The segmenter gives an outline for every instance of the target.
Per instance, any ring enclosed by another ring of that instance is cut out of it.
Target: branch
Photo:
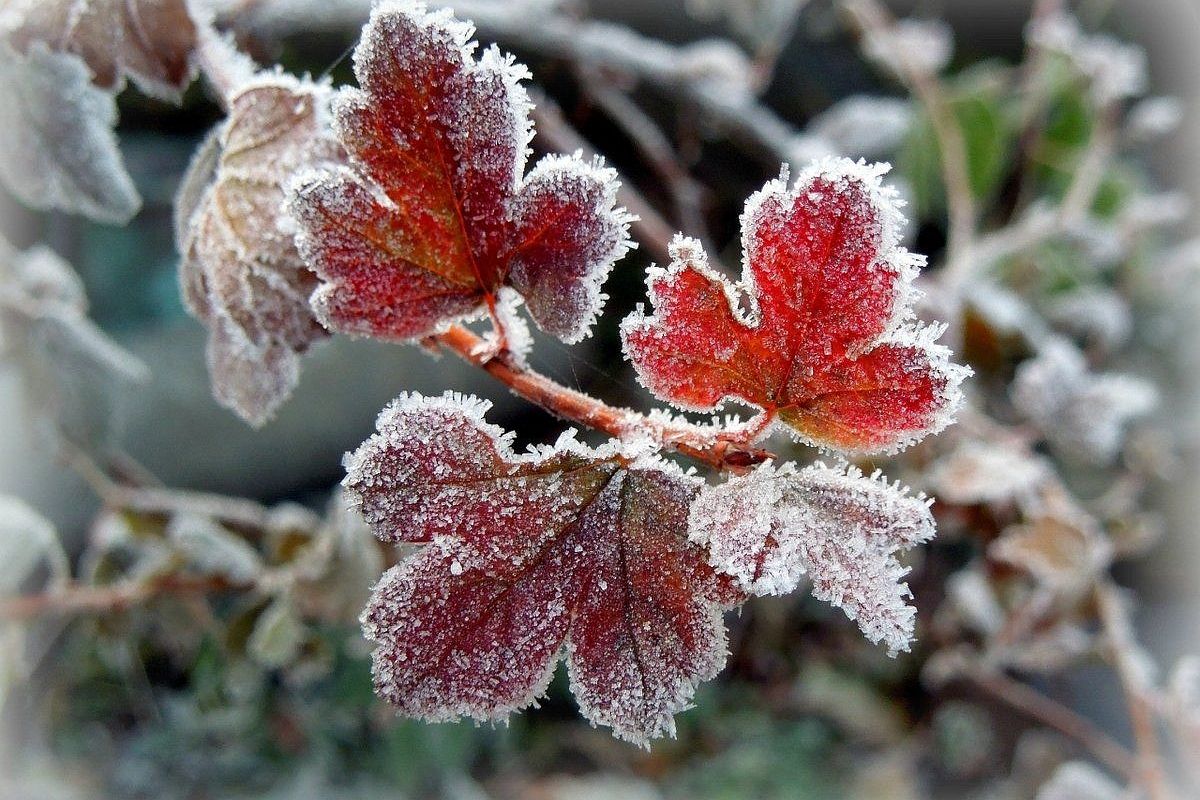
[[[1095,596],[1100,619],[1113,655],[1114,666],[1123,686],[1137,750],[1136,782],[1144,788],[1152,800],[1164,800],[1169,797],[1153,710],[1144,692],[1143,670],[1138,661],[1137,646],[1132,637],[1131,626],[1125,604],[1114,585],[1106,581],[1096,585]]]
[[[915,66],[911,60],[904,58],[898,66],[902,69],[901,79],[913,92],[928,114],[939,149],[943,180],[946,188],[949,221],[948,226],[947,262],[942,274],[942,281],[954,291],[961,287],[973,264],[971,251],[976,231],[976,210],[970,176],[965,138],[951,105],[937,76]],[[886,32],[896,23],[889,13],[877,0],[846,0],[845,5],[863,35]]]
[[[197,577],[176,575],[170,575],[143,582],[125,582],[104,586],[71,585],[50,591],[0,600],[0,620],[24,620],[51,613],[64,613],[109,612],[137,605],[159,596],[171,594],[206,594],[249,590],[253,585],[233,583],[220,576]]]
[[[1121,744],[1075,711],[1024,684],[1001,673],[977,672],[967,676],[970,681],[982,690],[1028,716],[1078,742],[1102,762],[1126,779],[1132,778],[1135,773],[1135,760],[1133,755]]]
[[[749,84],[743,89],[712,78],[690,58],[688,49],[635,33],[625,26],[605,22],[575,19],[530,2],[489,2],[485,0],[444,0],[430,4],[452,8],[460,19],[471,20],[483,37],[504,42],[509,46],[568,61],[585,68],[617,71],[640,78],[671,98],[677,97],[702,109],[714,127],[774,163],[789,160],[789,150],[797,131],[757,99]],[[298,29],[309,31],[319,23],[334,27],[359,27],[368,17],[373,0],[332,0],[319,10],[306,0],[274,0],[253,6],[247,14],[243,0],[219,0],[222,19],[277,35]]]
[[[600,431],[614,437],[648,436],[664,448],[682,454],[716,469],[743,472],[752,466],[774,458],[773,453],[750,446],[753,439],[771,419],[764,414],[749,422],[742,430],[725,430],[642,414],[633,410],[611,406],[595,398],[561,385],[542,375],[518,364],[506,354],[495,355],[485,340],[457,324],[434,338],[435,342],[469,363],[486,371],[518,395],[560,418]]]

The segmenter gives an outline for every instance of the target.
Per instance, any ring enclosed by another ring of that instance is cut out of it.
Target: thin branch
[[[1132,778],[1135,774],[1135,760],[1133,755],[1121,744],[1077,712],[1022,683],[998,672],[977,672],[967,676],[972,683],[985,692],[1028,716],[1078,742],[1102,762],[1126,779]]]
[[[626,95],[597,76],[585,74],[583,81],[584,89],[592,100],[629,138],[670,194],[679,226],[700,240],[708,252],[715,252],[703,210],[705,187],[693,178],[681,162],[670,141],[651,117]]]
[[[741,472],[754,465],[774,458],[773,453],[751,446],[754,436],[762,430],[765,423],[761,416],[749,422],[744,430],[725,430],[642,414],[633,410],[611,406],[595,398],[561,385],[542,375],[518,364],[504,353],[496,355],[485,340],[463,327],[455,325],[434,338],[435,342],[469,363],[486,371],[518,395],[559,417],[615,437],[648,436],[664,448],[682,454],[716,469]]]
[[[1152,800],[1165,800],[1170,797],[1167,784],[1152,705],[1146,696],[1135,644],[1132,639],[1130,623],[1125,605],[1114,585],[1106,581],[1097,585],[1095,594],[1098,611],[1113,657],[1114,666],[1123,686],[1137,750],[1136,782],[1144,788]]]
[[[949,221],[948,226],[947,261],[941,279],[952,290],[960,288],[972,266],[971,250],[976,232],[977,214],[970,178],[969,164],[965,138],[943,86],[937,76],[917,66],[910,59],[904,58],[899,65],[902,71],[901,78],[913,92],[928,114],[939,149],[943,181],[946,188]],[[890,12],[876,0],[847,0],[845,5],[863,35],[886,33],[895,23]]]
[[[639,191],[627,181],[622,181],[617,196],[618,202],[636,218],[630,225],[636,239],[650,248],[655,258],[665,263],[671,261],[667,246],[673,237],[676,230]],[[587,157],[599,155],[593,146],[566,121],[556,103],[538,90],[531,88],[530,96],[534,106],[531,115],[535,122],[536,139],[548,150],[568,153],[578,151]]]
[[[251,584],[233,583],[220,576],[194,576],[168,575],[153,580],[134,582],[130,581],[104,586],[70,585],[41,593],[26,595],[0,600],[0,620],[25,620],[49,614],[98,613],[111,612],[139,605],[158,596],[203,594],[244,591],[253,588]]]

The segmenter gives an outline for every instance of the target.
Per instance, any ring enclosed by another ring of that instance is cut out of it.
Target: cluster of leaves
[[[605,305],[604,280],[632,246],[615,170],[576,153],[525,164],[534,132],[524,67],[494,47],[477,54],[471,25],[417,3],[388,0],[374,7],[353,55],[353,88],[259,69],[240,56],[184,1],[0,3],[0,176],[24,202],[120,222],[138,206],[113,139],[114,95],[128,79],[155,96],[176,99],[200,64],[228,114],[195,155],[175,204],[181,287],[187,307],[206,327],[214,397],[254,426],[265,424],[298,385],[303,354],[329,335],[362,336],[453,350],[554,412],[612,437],[591,447],[569,430],[551,445],[515,452],[512,434],[485,421],[488,403],[472,397],[402,395],[378,416],[376,433],[345,459],[346,481],[325,519],[295,506],[232,516],[189,504],[149,513],[138,490],[116,492],[89,539],[77,581],[123,603],[177,592],[233,593],[213,606],[229,635],[184,642],[190,684],[221,679],[213,697],[189,697],[170,714],[203,749],[243,724],[208,711],[225,705],[314,728],[320,715],[371,728],[366,703],[340,718],[335,703],[279,714],[267,674],[292,687],[364,676],[364,660],[342,658],[341,625],[357,616],[371,645],[375,691],[408,717],[506,722],[516,710],[575,701],[585,719],[635,743],[689,731],[681,712],[728,661],[727,610],[801,589],[843,613],[890,656],[928,641],[921,676],[928,691],[954,681],[1057,672],[1097,655],[1116,664],[1133,699],[1176,726],[1181,754],[1197,741],[1196,665],[1185,659],[1164,683],[1148,672],[1108,569],[1151,544],[1156,521],[1141,508],[1141,488],[1164,473],[1167,451],[1139,421],[1154,408],[1160,392],[1119,364],[1152,297],[1194,260],[1194,247],[1164,260],[1153,235],[1177,217],[1175,198],[1148,194],[1119,146],[1144,144],[1178,117],[1168,100],[1153,97],[1125,110],[1146,89],[1144,55],[1057,14],[1031,24],[1024,70],[988,65],[947,76],[954,42],[946,26],[917,19],[864,27],[863,53],[920,100],[857,96],[837,104],[770,146],[806,168],[767,182],[741,210],[741,279],[725,276],[699,239],[679,234],[646,280],[649,303],[620,324],[622,350],[646,389],[679,411],[719,412],[734,404],[754,410],[752,419],[694,423],[661,411],[645,417],[560,388],[529,369],[527,316],[543,334],[571,344],[588,337]],[[144,370],[90,324],[77,277],[49,250],[0,251],[0,332],[64,441],[88,451],[95,426],[75,417],[112,414],[89,393],[98,382],[139,380]],[[794,695],[861,740],[894,748],[870,770],[884,783],[916,784],[915,746],[873,693],[826,679],[812,658]],[[1006,219],[942,274],[919,275],[925,259],[906,250],[905,194],[926,226],[964,201],[946,181],[956,158],[943,137],[947,124],[961,134],[962,182],[981,219]],[[1089,765],[1028,747],[996,785],[996,797],[1121,796],[1122,789]],[[64,557],[47,522],[17,506],[1,511],[0,548],[31,539],[8,595],[48,577],[47,596],[71,587]],[[945,703],[910,736],[944,739],[944,769],[962,778],[997,768],[965,741],[988,742],[989,716],[974,705]],[[904,552],[930,539],[943,530],[941,607],[919,635]],[[963,368],[919,317],[944,316],[977,376],[967,422],[938,437],[962,407]],[[688,69],[729,73],[740,104],[752,102],[748,62],[716,47],[691,52]],[[778,33],[767,12],[725,9],[765,63]],[[843,460],[898,456],[897,470],[938,504]],[[780,457],[818,449],[838,461],[799,466],[757,449],[774,433]],[[714,455],[720,473],[705,478],[676,464],[672,452]],[[804,731],[766,722],[764,736],[820,752]],[[201,629],[195,620],[153,634],[174,640]],[[26,668],[15,645],[0,669],[18,677]],[[861,159],[895,156],[900,178],[884,184],[888,168]],[[1174,263],[1172,276],[1148,276],[1151,257]],[[274,743],[254,740],[258,758],[275,759]],[[17,625],[0,628],[4,641],[24,643]]]

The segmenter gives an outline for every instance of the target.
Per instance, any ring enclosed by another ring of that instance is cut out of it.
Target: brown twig
[[[1127,780],[1135,776],[1135,760],[1133,755],[1122,745],[1075,711],[1044,695],[1025,684],[999,672],[977,672],[968,676],[971,682],[986,693],[1045,725],[1056,730],[1081,744],[1101,761]]]
[[[714,468],[737,472],[774,458],[772,453],[752,446],[753,437],[763,429],[764,417],[752,419],[744,430],[728,430],[647,416],[635,411],[611,406],[589,395],[573,390],[518,364],[505,353],[496,355],[486,340],[457,324],[435,338],[436,343],[473,365],[486,371],[518,395],[559,417],[615,437],[648,436],[666,449],[682,454]]]
[[[1114,585],[1106,580],[1096,586],[1095,597],[1100,619],[1112,654],[1113,664],[1123,687],[1137,751],[1136,771],[1133,778],[1147,793],[1151,800],[1166,800],[1171,796],[1168,790],[1152,705],[1146,695],[1133,641],[1126,607]]]
[[[245,591],[254,587],[249,584],[233,583],[220,576],[197,576],[168,575],[142,582],[124,582],[104,586],[70,585],[49,591],[0,600],[0,620],[24,620],[53,613],[111,612],[137,605],[159,596],[171,594],[210,594],[220,592]]]
[[[656,123],[625,93],[616,89],[597,76],[585,74],[582,83],[589,97],[627,136],[670,194],[679,226],[700,240],[708,252],[715,252],[703,209],[705,187],[693,178],[681,162],[671,143]]]

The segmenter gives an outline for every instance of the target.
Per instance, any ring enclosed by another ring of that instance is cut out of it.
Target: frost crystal
[[[318,283],[295,249],[291,220],[284,214],[282,184],[299,169],[339,161],[342,152],[327,127],[328,88],[279,74],[258,77],[229,98],[229,117],[194,158],[176,203],[176,239],[181,252],[180,281],[189,310],[209,327],[208,361],[215,397],[249,422],[258,426],[268,420],[292,391],[299,377],[299,354],[325,335],[310,308],[309,297]]]
[[[425,545],[382,577],[362,618],[365,635],[375,643],[374,674],[377,691],[403,713],[434,721],[465,717],[496,721],[533,704],[545,690],[560,656],[566,658],[573,691],[583,714],[594,723],[609,725],[617,736],[639,743],[674,732],[673,714],[687,707],[697,684],[714,676],[726,657],[722,609],[741,598],[729,582],[708,566],[702,549],[687,540],[687,509],[700,481],[665,463],[613,443],[594,451],[565,434],[556,445],[517,455],[510,450],[511,437],[482,419],[488,403],[447,394],[440,398],[402,397],[380,414],[377,433],[347,459],[346,493],[381,540]]]
[[[584,338],[604,301],[600,286],[615,261],[626,252],[629,216],[615,205],[616,172],[575,156],[548,156],[524,175],[525,158],[532,131],[527,98],[520,81],[528,76],[526,69],[492,47],[476,60],[471,27],[454,19],[448,11],[430,12],[417,3],[385,2],[375,8],[353,58],[360,87],[342,90],[337,100],[335,128],[353,167],[304,173],[292,185],[290,207],[300,226],[297,242],[306,259],[325,282],[312,298],[317,315],[330,327],[346,333],[401,340],[423,337],[447,323],[494,307],[501,285],[518,290],[537,326],[569,343]]]
[[[22,51],[27,51],[37,43],[54,51],[78,57],[89,69],[94,83],[100,88],[119,90],[128,74],[144,92],[161,97],[176,98],[192,79],[191,55],[196,43],[197,29],[190,13],[188,0],[9,0],[0,11],[0,25],[6,38]]]
[[[11,192],[26,205],[41,209],[56,208],[107,223],[126,223],[138,210],[142,201],[125,167],[112,128],[116,120],[116,105],[112,94],[92,85],[85,65],[73,55],[51,52],[42,43],[34,43],[26,54],[15,51],[6,41],[0,40],[0,178]]]
[[[1066,340],[1052,338],[1043,343],[1040,354],[1019,366],[1014,379],[1012,393],[1014,406],[1039,427],[1050,442],[1065,455],[1106,464],[1113,459],[1121,447],[1124,427],[1130,419],[1146,414],[1157,405],[1157,393],[1152,384],[1140,378],[1121,374],[1094,374],[1089,372],[1083,354]]]
[[[676,237],[670,268],[652,270],[647,282],[654,316],[637,311],[621,324],[625,350],[646,386],[657,396],[685,409],[712,410],[729,398],[751,403],[778,417],[794,435],[809,443],[845,452],[893,451],[947,426],[962,399],[958,386],[969,370],[950,363],[948,349],[935,343],[942,329],[917,324],[912,313],[912,281],[923,260],[898,246],[903,221],[893,193],[880,184],[887,167],[834,159],[813,165],[789,189],[785,177],[772,181],[748,200],[741,219],[744,260],[743,280],[735,286],[708,268],[707,257],[697,241]],[[751,308],[745,313],[739,307],[739,295],[745,295]]]
[[[873,643],[885,642],[890,655],[908,648],[914,630],[915,610],[904,601],[909,594],[907,584],[898,582],[908,571],[898,563],[895,554],[934,537],[934,522],[926,501],[852,468],[834,470],[819,463],[798,472],[788,464],[779,469],[765,465],[748,474],[702,490],[691,507],[688,537],[709,549],[711,563],[735,578],[740,587],[753,594],[782,594],[794,590],[803,576],[810,578],[813,596],[843,609]]]
[[[1066,12],[1059,12],[1030,23],[1026,36],[1030,43],[1047,50],[1060,53],[1069,58],[1079,72],[1090,80],[1092,97],[1097,105],[1105,106],[1137,96],[1145,92],[1148,80],[1147,55],[1142,48],[1124,43],[1106,35],[1088,35],[1083,33],[1076,18]]]
[[[884,29],[869,31],[864,39],[863,46],[865,55],[902,78],[913,72],[932,74],[939,72],[949,64],[953,51],[953,35],[951,29],[943,22],[935,20],[903,19]]]

